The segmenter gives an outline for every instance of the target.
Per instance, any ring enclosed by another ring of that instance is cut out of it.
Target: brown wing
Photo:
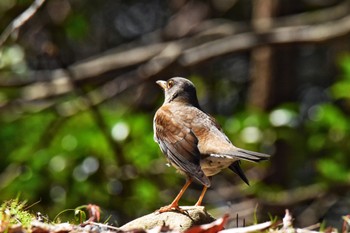
[[[164,106],[158,110],[155,116],[154,123],[154,136],[156,141],[160,146],[163,153],[167,158],[173,166],[174,166],[178,169],[193,178],[194,178],[204,185],[209,187],[210,183],[209,179],[205,176],[200,166],[200,153],[197,146],[198,144],[198,139],[191,130],[191,129],[184,124],[179,117],[174,116],[172,112],[165,106]]]
[[[243,149],[234,146],[229,139],[225,134],[222,129],[218,123],[213,117],[198,109],[195,111],[197,114],[196,121],[191,123],[191,128],[199,140],[198,148],[199,148],[201,154],[218,154],[229,155],[233,157],[253,162],[257,162],[261,161],[266,160],[271,156],[269,155]]]

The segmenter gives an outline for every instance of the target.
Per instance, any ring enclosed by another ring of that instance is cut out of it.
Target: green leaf
[[[76,14],[71,16],[66,24],[66,32],[69,38],[76,40],[80,40],[84,38],[87,34],[89,30],[89,26],[87,20],[87,19],[84,15],[80,14]]]
[[[350,81],[350,54],[346,54],[342,56],[339,61],[340,68],[342,69],[345,75],[344,74],[344,78],[348,81]]]
[[[85,221],[86,221],[86,213],[83,211],[79,209],[75,209],[75,214],[74,212],[75,220],[80,223],[81,223]]]
[[[322,125],[327,127],[328,128],[333,130],[346,131],[348,128],[348,119],[344,114],[338,107],[331,104],[324,104],[318,106],[316,111],[315,114],[314,120],[318,122]]]
[[[340,81],[334,84],[330,89],[332,96],[336,99],[346,98],[350,98],[350,80],[343,80],[345,81]],[[350,78],[350,73],[349,76]]]
[[[320,160],[319,160],[317,164],[317,167],[320,173],[325,177],[330,180],[340,182],[346,182],[348,181],[350,177],[347,169],[344,165],[344,163],[342,163],[333,159],[329,158],[325,158]]]

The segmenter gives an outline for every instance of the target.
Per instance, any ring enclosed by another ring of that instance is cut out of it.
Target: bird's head
[[[199,107],[196,91],[195,87],[193,83],[187,79],[180,77],[173,77],[167,81],[159,80],[155,82],[163,89],[165,97],[164,103],[177,102],[188,104],[190,104],[194,106]]]

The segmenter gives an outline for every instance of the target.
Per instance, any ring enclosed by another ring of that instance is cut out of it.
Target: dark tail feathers
[[[257,152],[246,150],[238,148],[237,147],[237,151],[234,152],[233,155],[240,159],[249,161],[254,162],[258,162],[269,159],[270,157],[270,155],[265,154]]]
[[[254,162],[258,162],[269,159],[270,157],[270,155],[265,154],[237,148],[237,152],[236,150],[232,155],[240,159],[249,161]],[[249,182],[243,171],[240,166],[240,160],[237,160],[230,165],[229,168],[230,169],[238,175],[245,183],[249,185]]]
[[[249,185],[249,182],[243,171],[240,166],[240,161],[238,160],[234,162],[229,166],[229,170],[230,169],[234,172],[248,185]]]

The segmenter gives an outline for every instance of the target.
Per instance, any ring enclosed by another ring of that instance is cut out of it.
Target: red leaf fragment
[[[216,233],[224,229],[224,225],[227,223],[229,215],[227,214],[226,213],[223,217],[218,219],[211,223],[198,226],[194,226],[184,232],[185,233]]]
[[[88,204],[87,209],[89,214],[89,218],[88,221],[97,222],[101,221],[100,220],[100,207],[97,205],[92,204]]]

